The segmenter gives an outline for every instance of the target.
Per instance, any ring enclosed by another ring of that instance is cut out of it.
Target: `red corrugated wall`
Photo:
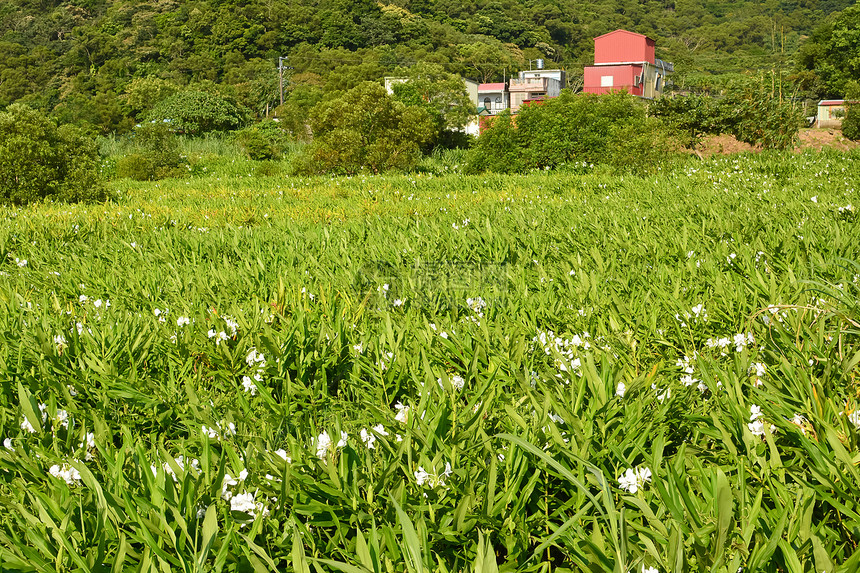
[[[655,63],[655,42],[643,35],[623,30],[619,30],[595,38],[595,64],[600,64],[622,62],[640,62],[645,61]]]
[[[620,65],[618,66],[589,66],[584,68],[584,82],[583,91],[587,93],[603,94],[624,89],[629,93],[635,95],[642,95],[642,86],[633,86],[635,76],[642,73],[642,67],[631,65]],[[609,75],[613,76],[613,87],[601,87],[601,77]]]

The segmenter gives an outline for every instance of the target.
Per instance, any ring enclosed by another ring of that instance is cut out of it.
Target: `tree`
[[[420,147],[434,135],[434,127],[431,118],[422,108],[408,107],[389,96],[383,87],[374,83],[366,82],[350,90],[341,96],[318,104],[311,111],[311,123],[314,138],[310,150],[310,157],[314,163],[307,166],[308,171],[332,171],[353,174],[365,168],[375,173],[393,169],[406,169],[414,166],[420,156]]]
[[[234,105],[221,97],[203,91],[186,91],[172,95],[156,105],[148,115],[149,121],[162,122],[169,124],[175,133],[182,133],[190,135],[198,135],[213,131],[230,131],[238,128],[247,121],[245,114]]]
[[[103,200],[108,196],[99,176],[98,150],[94,141],[86,137],[75,127],[67,125],[58,128],[55,122],[42,114],[21,104],[13,104],[0,114],[0,202],[19,204],[47,198],[66,201]]]
[[[403,76],[403,81],[395,84],[393,90],[396,98],[408,106],[417,106],[422,108],[437,122],[440,131],[463,129],[475,112],[475,106],[469,97],[463,79],[456,75],[446,72],[440,64],[420,63],[410,68],[398,70],[398,75]]]
[[[461,44],[458,48],[459,58],[466,68],[474,72],[482,83],[487,83],[502,73],[505,68],[510,69],[513,63],[512,53],[500,45],[483,42],[476,42],[469,44]]]

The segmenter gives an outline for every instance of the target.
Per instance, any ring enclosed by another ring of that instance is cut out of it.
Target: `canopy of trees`
[[[676,85],[699,90],[719,90],[727,79],[749,70],[777,69],[794,74],[810,96],[840,96],[858,72],[858,10],[850,0],[640,0],[598,0],[586,3],[558,0],[452,2],[448,0],[403,0],[394,4],[362,0],[72,0],[6,0],[0,4],[0,110],[17,101],[98,132],[126,131],[145,118],[155,104],[181,91],[209,91],[260,118],[280,103],[277,57],[288,56],[284,81],[285,111],[302,115],[321,94],[346,90],[419,63],[440,65],[447,72],[484,81],[499,80],[539,57],[571,71],[574,77],[593,57],[593,37],[621,27],[650,35],[658,41],[658,56],[676,63]]]

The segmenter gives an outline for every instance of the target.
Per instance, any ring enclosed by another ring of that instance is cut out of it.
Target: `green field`
[[[860,154],[750,154],[692,161],[650,178],[616,174],[604,167],[513,176],[412,175],[306,179],[269,176],[254,162],[219,164],[183,179],[153,183],[113,182],[118,199],[105,205],[44,204],[0,210],[0,504],[0,562],[7,570],[46,571],[547,571],[854,572],[860,569],[860,390],[860,195]]]

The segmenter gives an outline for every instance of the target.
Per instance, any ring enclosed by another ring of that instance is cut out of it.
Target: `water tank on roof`
[[[536,61],[536,67],[539,71],[540,70],[544,69],[544,59],[540,58],[539,57]]]

